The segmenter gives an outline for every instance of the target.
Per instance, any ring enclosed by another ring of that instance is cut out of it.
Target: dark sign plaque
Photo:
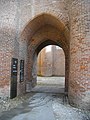
[[[18,63],[18,59],[16,58],[12,58],[11,67],[11,90],[10,97],[11,99],[17,96],[17,77]]]
[[[20,60],[20,82],[24,81],[24,60]]]

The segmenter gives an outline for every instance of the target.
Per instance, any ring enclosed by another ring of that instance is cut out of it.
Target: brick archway
[[[25,47],[26,51],[26,55],[23,57],[26,58],[26,65],[25,82],[30,82],[32,86],[35,86],[36,84],[36,76],[37,76],[35,67],[37,62],[36,63],[37,53],[45,46],[51,44],[57,45],[61,47],[64,51],[65,55],[65,91],[68,92],[68,93],[70,104],[72,104],[76,106],[78,105],[78,107],[80,102],[80,107],[82,107],[82,95],[82,94],[78,85],[78,89],[76,86],[77,86],[77,81],[79,81],[75,79],[78,77],[74,76],[73,75],[73,74],[76,75],[74,70],[77,70],[75,69],[74,69],[73,65],[77,66],[77,64],[76,63],[72,64],[73,58],[72,54],[71,53],[72,49],[71,51],[72,45],[71,46],[72,39],[70,42],[70,36],[69,38],[70,33],[67,27],[67,26],[58,19],[52,15],[43,13],[45,14],[43,14],[39,15],[28,23],[24,30],[23,31],[21,35],[21,48],[19,47],[21,51],[23,51],[22,48],[22,43]],[[77,96],[79,93],[78,91],[80,91],[81,95],[81,97]],[[20,54],[20,58],[22,58],[22,52]],[[75,91],[77,91],[78,92],[76,94]],[[73,72],[72,70],[71,68],[73,68]],[[76,56],[78,55],[76,54],[75,54]],[[80,71],[79,73],[81,73]],[[74,85],[74,89],[73,87]],[[79,101],[78,99],[79,97]]]
[[[36,2],[26,1],[22,0],[24,1],[17,1],[13,3],[6,1],[3,5],[3,0],[1,3],[1,16],[2,18],[0,22],[0,30],[1,30],[0,34],[1,42],[0,50],[1,63],[0,61],[1,68],[0,73],[1,71],[1,82],[0,80],[1,86],[1,91],[0,96],[10,97],[11,77],[11,64],[12,58],[18,59],[17,81],[17,88],[16,86],[17,91],[17,95],[19,95],[23,93],[25,93],[26,88],[26,84],[27,82],[31,82],[32,84],[32,67],[35,54],[38,49],[39,52],[38,45],[40,48],[40,45],[45,44],[45,41],[49,40],[54,41],[57,45],[62,47],[64,51],[66,59],[66,78],[69,79],[67,86],[69,86],[68,92],[69,100],[70,104],[71,104],[78,107],[88,109],[90,110],[90,22],[89,24],[90,18],[90,4],[89,0],[78,1],[72,0],[59,0],[53,3],[53,1],[52,0],[40,2],[37,0],[34,1]],[[22,60],[24,60],[24,78],[22,82],[20,80],[20,65]]]
[[[26,70],[27,68],[26,77],[26,81],[31,81],[31,82],[33,86],[36,82],[34,78],[33,80],[32,73],[36,73],[34,72],[36,71],[32,72],[33,62],[35,58],[35,54],[34,54],[38,46],[42,43],[44,44],[45,41],[50,40],[56,42],[58,46],[62,47],[64,51],[65,55],[65,65],[66,69],[65,71],[66,85],[67,86],[65,91],[68,91],[69,98],[70,104],[81,107],[85,106],[85,108],[88,108],[89,100],[88,96],[89,90],[89,85],[86,84],[86,82],[89,83],[89,79],[88,74],[84,74],[85,71],[89,71],[89,67],[87,67],[89,63],[88,64],[89,57],[85,56],[87,52],[87,55],[89,55],[88,37],[89,35],[88,33],[86,38],[84,35],[85,31],[83,29],[83,34],[82,32],[77,29],[79,29],[74,22],[78,23],[78,21],[74,21],[73,17],[72,16],[71,22],[70,31],[65,23],[60,21],[60,17],[59,19],[51,14],[44,13],[37,16],[27,24],[21,35],[21,43],[27,46],[26,50],[27,54],[25,57],[27,62],[26,63],[27,65]],[[84,43],[88,46],[88,50],[83,43]],[[87,66],[83,66],[84,63],[85,65],[87,61]],[[82,49],[86,50],[85,51],[84,50],[82,54]],[[84,100],[85,105],[81,104],[83,103]],[[84,42],[80,42],[83,40],[84,40]],[[82,75],[84,76],[82,79]],[[75,31],[76,29],[76,33]],[[70,34],[70,38],[69,36]],[[69,86],[69,90],[68,88]],[[87,101],[88,98],[88,102]]]
[[[48,45],[53,44],[51,45],[56,45],[60,46],[63,50],[65,54],[65,89],[66,93],[68,90],[68,86],[69,70],[69,32],[67,27],[62,22],[52,15],[50,14],[44,14],[46,13],[39,15],[35,18],[27,25],[22,33],[22,42],[26,40],[27,48],[28,50],[27,57],[28,55],[27,59],[28,63],[27,61],[27,71],[26,75],[27,77],[27,81],[30,81],[33,87],[34,85],[35,87],[36,82],[36,78],[37,74],[35,73],[37,73],[35,67],[36,65],[37,55],[40,51],[43,48]]]

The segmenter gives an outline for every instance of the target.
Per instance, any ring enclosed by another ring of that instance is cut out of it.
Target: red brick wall
[[[71,35],[70,46],[70,71],[69,88],[69,97],[70,103],[83,108],[90,109],[90,13],[90,1],[86,0],[80,1],[73,0],[71,3],[70,17],[71,21],[70,31]]]

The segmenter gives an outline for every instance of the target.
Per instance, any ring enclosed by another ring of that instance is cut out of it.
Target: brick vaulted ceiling
[[[28,23],[23,30],[21,36],[23,36],[23,39],[31,40],[31,39],[38,30],[41,30],[39,29],[48,25],[52,26],[52,27],[57,29],[58,30],[61,35],[62,33],[62,37],[63,35],[66,43],[67,44],[69,44],[69,31],[67,27],[67,26],[64,25],[64,23],[60,22],[60,20],[50,14],[43,13],[43,14],[37,16],[32,20],[28,22]]]

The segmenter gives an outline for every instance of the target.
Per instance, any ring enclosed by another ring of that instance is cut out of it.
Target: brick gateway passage
[[[50,45],[55,45],[59,46],[63,49],[65,56],[65,92],[68,92],[68,96],[70,104],[78,107],[86,109],[90,109],[90,1],[88,0],[55,0],[48,0],[50,1],[44,0],[40,1],[36,0],[27,0],[19,1],[7,0],[9,1],[2,0],[0,3],[0,18],[1,16],[0,25],[0,97],[10,97],[12,98],[18,95],[26,93],[27,87],[29,89],[35,86],[37,81],[36,76],[37,78],[37,73],[36,69],[37,59],[38,54],[45,46]]]

